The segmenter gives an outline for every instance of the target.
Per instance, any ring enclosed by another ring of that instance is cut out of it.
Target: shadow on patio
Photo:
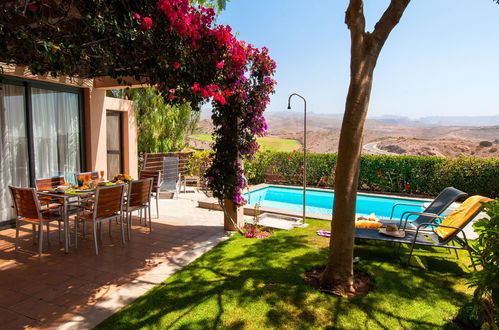
[[[213,224],[203,225],[189,225],[153,219],[153,232],[149,232],[148,228],[141,226],[136,217],[132,231],[132,240],[122,245],[119,224],[113,223],[112,229],[113,237],[109,237],[107,224],[103,225],[103,240],[99,242],[100,252],[99,256],[95,255],[93,240],[89,229],[85,239],[79,239],[79,249],[72,247],[69,254],[63,254],[63,244],[58,243],[58,235],[55,224],[51,230],[51,245],[47,246],[44,240],[44,256],[40,258],[20,250],[17,255],[14,251],[15,229],[0,230],[0,318],[1,326],[10,329],[22,328],[26,326],[47,327],[60,325],[80,315],[84,321],[83,314],[98,303],[110,298],[126,285],[142,286],[145,291],[151,286],[161,282],[164,278],[157,277],[154,281],[147,283],[139,279],[161,264],[167,264],[172,273],[199,255],[194,251],[208,241],[219,238],[223,235],[222,227]],[[21,250],[37,251],[32,244],[30,228],[26,225],[21,231]],[[98,320],[86,324],[92,327]]]

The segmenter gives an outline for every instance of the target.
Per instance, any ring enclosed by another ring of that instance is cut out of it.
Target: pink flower
[[[150,30],[152,27],[152,19],[149,17],[144,17],[143,20],[142,24],[139,27],[140,30]]]
[[[140,20],[141,19],[141,15],[139,13],[135,13],[134,17],[136,18],[134,19]]]
[[[39,7],[34,4],[30,4],[29,6],[28,4],[28,10],[32,12],[34,12],[38,11]]]
[[[404,191],[408,191],[410,187],[409,184],[405,184]]]
[[[174,94],[176,90],[176,89],[173,88],[168,91],[172,94]]]
[[[209,92],[209,91],[206,90],[206,89],[202,89],[200,90],[201,92],[201,96],[205,98],[207,98],[211,96]]]
[[[221,94],[218,94],[214,95],[214,100],[220,103],[220,104],[224,105],[226,104],[226,100],[224,96]]]
[[[216,68],[220,70],[221,69],[224,67],[224,60],[220,61],[216,63]]]
[[[174,62],[173,65],[173,66],[175,69],[179,69],[181,66],[182,65],[178,62]]]
[[[378,177],[379,177],[383,174],[382,173],[379,169],[377,172]]]
[[[193,88],[192,86],[192,91],[194,92],[198,92],[202,91],[202,87],[201,89],[199,83],[194,83]]]
[[[169,95],[169,99],[172,99],[176,97],[175,95],[171,94]]]

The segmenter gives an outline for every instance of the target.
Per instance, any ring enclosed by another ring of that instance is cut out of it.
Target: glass
[[[29,186],[29,179],[26,122],[25,111],[25,87],[8,84],[0,84],[0,185],[0,222],[10,219],[14,217],[11,206],[12,204],[8,185],[23,187]]]
[[[66,181],[74,183],[74,174],[80,172],[80,124],[78,100],[78,95],[74,93],[56,91],[38,88],[32,88],[33,129],[35,176],[39,178],[58,176],[64,176]]]

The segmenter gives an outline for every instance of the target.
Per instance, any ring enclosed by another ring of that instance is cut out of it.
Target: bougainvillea
[[[263,114],[276,83],[272,78],[275,68],[266,48],[258,49],[235,38],[230,27],[214,23],[215,12],[210,8],[191,6],[187,0],[136,1],[132,0],[38,0],[34,1],[3,1],[0,5],[0,62],[27,66],[33,74],[46,74],[88,78],[108,76],[130,84],[130,78],[137,82],[154,86],[161,92],[167,102],[174,104],[212,102],[215,131],[215,157],[206,177],[216,197],[233,199],[237,205],[243,203],[241,191],[245,184],[241,157],[251,157],[259,149],[255,137],[265,135],[267,127]]]

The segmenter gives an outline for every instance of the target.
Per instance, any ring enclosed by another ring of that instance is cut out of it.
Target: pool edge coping
[[[303,214],[302,211],[296,211],[279,208],[261,206],[257,209],[260,213],[269,213],[290,216],[303,218]],[[434,199],[417,197],[409,197],[394,195],[361,192],[357,194],[372,196],[403,199],[410,200],[415,200],[422,201],[430,202]],[[198,207],[213,210],[222,210],[216,198],[208,198],[198,201]],[[302,187],[296,186],[263,183],[249,187],[248,192],[252,192],[274,186],[277,187],[300,189]],[[331,221],[332,219],[332,215],[328,215],[316,213],[306,212],[306,218]],[[245,204],[243,208],[245,215],[254,216],[257,211],[254,205]],[[334,192],[334,189],[329,189],[313,187],[309,188],[307,186],[307,190],[315,190],[329,192]]]

